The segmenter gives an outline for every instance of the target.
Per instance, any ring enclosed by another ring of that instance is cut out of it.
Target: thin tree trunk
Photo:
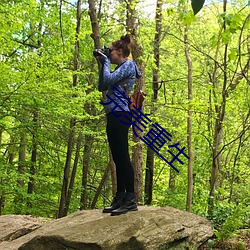
[[[21,176],[22,175],[24,174],[25,170],[26,153],[26,147],[27,149],[26,142],[27,139],[25,135],[22,135],[20,141],[19,155],[18,164],[18,170],[19,176],[18,183],[22,188],[24,185],[24,181]]]
[[[64,170],[64,175],[60,201],[58,214],[58,218],[65,216],[64,214],[67,209],[66,206],[67,195],[68,191],[68,187],[70,175],[70,169],[72,156],[75,132],[74,133],[75,127],[74,129],[76,121],[75,118],[71,118],[70,125],[70,130],[68,140],[67,152],[65,165]],[[77,8],[76,35],[75,45],[74,56],[74,71],[77,71],[79,67],[79,49],[80,45],[79,40],[80,29],[81,19],[81,0],[77,0]],[[73,86],[74,88],[77,84],[77,74],[73,74]]]
[[[32,163],[30,167],[29,172],[31,176],[29,177],[28,188],[28,194],[32,194],[34,190],[34,177],[33,177],[35,174],[35,167],[37,159],[37,141],[36,134],[37,130],[38,114],[37,110],[35,110],[33,116],[33,126],[34,126],[32,134],[32,146],[31,159],[31,163]],[[29,200],[27,204],[28,207],[32,207],[32,204]]]
[[[93,138],[91,135],[86,135],[85,137],[84,154],[83,158],[82,177],[82,184],[81,203],[81,208],[79,209],[87,209],[87,188],[88,180],[89,164],[91,148],[92,148]]]
[[[229,198],[228,202],[230,203],[232,200],[233,192],[233,188],[235,179],[236,165],[238,158],[242,143],[242,137],[240,137],[240,138],[236,154],[234,158],[234,162],[232,171],[232,175],[230,183],[230,191]]]
[[[63,216],[66,216],[68,212],[71,199],[72,192],[73,190],[74,184],[77,168],[78,163],[79,159],[81,144],[82,139],[82,135],[80,132],[79,134],[76,145],[76,150],[74,162],[71,175],[70,180],[69,186],[66,199],[66,205],[64,211]]]
[[[192,108],[190,102],[191,104],[192,98],[192,62],[189,51],[188,36],[188,28],[186,25],[185,30],[184,40],[185,44],[185,51],[186,59],[188,67],[188,96],[189,104],[188,108],[187,129],[187,134],[188,154],[189,157],[188,162],[188,187],[187,192],[186,207],[186,211],[191,212],[192,199],[193,191],[193,163],[192,142]]]
[[[170,170],[169,183],[168,187],[170,190],[174,190],[176,187],[176,180],[177,172],[172,168],[170,168]]]
[[[0,192],[0,217],[2,214],[2,209],[4,208],[5,200],[5,196],[3,191],[1,189]]]
[[[91,204],[91,209],[94,209],[96,205],[98,198],[101,192],[103,185],[104,187],[105,182],[108,177],[109,172],[111,167],[110,164],[111,163],[110,161],[106,168],[104,172],[103,176],[95,194],[94,198]]]
[[[224,71],[223,75],[224,77],[223,81],[222,98],[222,102],[219,109],[215,110],[217,111],[217,116],[215,122],[214,132],[213,149],[213,160],[211,172],[210,183],[210,190],[208,202],[208,213],[211,217],[213,211],[215,196],[214,198],[215,192],[217,185],[219,172],[220,170],[221,159],[221,155],[220,151],[222,143],[222,133],[224,117],[225,113],[226,101],[226,97],[227,75],[227,58],[228,44],[225,44],[224,51],[223,71]],[[227,7],[227,0],[223,0],[223,12],[226,13]],[[226,29],[226,22],[224,17],[224,28],[223,26],[224,32]]]
[[[37,144],[36,137],[33,133],[32,142],[32,150],[31,159],[32,165],[30,167],[30,171],[31,177],[29,177],[28,188],[28,193],[31,194],[33,193],[34,189],[34,177],[33,177],[35,174],[35,166],[37,159]]]
[[[0,217],[2,214],[2,209],[4,206],[5,199],[4,192],[4,191],[0,189]],[[1,143],[2,145],[2,134],[3,132],[1,128],[0,129],[0,151],[2,146]],[[0,181],[0,186],[4,185],[3,184],[3,178],[1,178]]]
[[[176,187],[176,179],[177,173],[171,166],[169,169],[169,181],[168,186],[169,190],[174,190]],[[175,92],[174,90],[172,96],[171,100],[171,104],[174,106],[175,105],[174,100]],[[179,125],[177,125],[175,120],[173,118],[173,126],[177,127]]]
[[[158,102],[157,101],[158,93],[159,72],[160,60],[160,42],[161,38],[162,20],[162,11],[163,1],[161,0],[157,0],[156,9],[156,14],[155,18],[156,26],[156,31],[154,41],[154,52],[155,66],[153,69],[153,94],[152,101],[153,105],[151,109],[150,114],[155,113],[155,107],[154,103]],[[152,202],[153,185],[154,165],[154,151],[149,147],[147,147],[146,171],[145,178],[145,190],[144,188],[145,195],[144,199],[146,205],[150,205]],[[150,129],[154,127],[150,126]]]
[[[2,214],[2,210],[4,207],[5,199],[5,195],[4,191],[0,189],[0,217]],[[1,127],[0,130],[0,149],[1,151],[2,143],[2,135],[3,131]],[[0,186],[4,185],[3,184],[3,178],[1,178],[0,181]]]
[[[74,119],[71,119],[70,124],[70,129],[68,141],[67,151],[66,160],[64,168],[64,172],[63,183],[61,191],[61,196],[60,201],[58,214],[58,218],[60,218],[64,216],[64,212],[66,204],[67,193],[69,180],[70,176],[70,166],[73,148],[74,147],[73,142],[74,144],[74,129],[75,123]]]
[[[88,0],[89,8],[89,14],[91,22],[92,29],[92,33],[91,36],[94,42],[94,48],[96,49],[100,49],[101,47],[100,32],[98,18],[96,12],[95,0]],[[115,195],[117,187],[116,178],[116,167],[114,162],[113,161],[112,155],[110,149],[109,150],[109,159],[111,170],[112,190],[113,195]],[[106,98],[106,91],[103,91],[102,94],[102,102],[105,102]],[[100,14],[102,1],[100,1],[99,8],[99,14],[98,12],[99,20],[101,15]],[[98,64],[99,71],[101,70],[101,66],[102,65]]]
[[[27,144],[26,146],[27,140],[26,135],[21,135],[20,142],[19,152],[18,159],[18,177],[17,182],[19,187],[18,188],[16,195],[14,199],[14,208],[15,214],[20,214],[23,212],[20,205],[21,204],[25,203],[23,195],[23,188],[25,184],[24,180],[22,176],[25,172],[26,171],[25,167]]]
[[[76,25],[76,33],[75,37],[76,41],[75,42],[74,59],[74,70],[77,71],[79,67],[79,61],[80,57],[79,52],[80,45],[79,38],[81,23],[81,11],[82,13],[81,6],[82,2],[83,1],[79,0],[77,2],[77,8]],[[74,88],[77,84],[77,79],[78,75],[76,74],[74,74],[73,77],[73,86]]]
[[[93,0],[88,0],[89,8],[89,14],[91,22],[92,30],[92,32],[91,36],[94,41],[94,46],[96,49],[100,49],[101,47],[100,34],[98,18],[97,19],[96,10],[95,1]]]
[[[7,159],[8,164],[12,165],[10,164],[12,164],[15,157],[13,148],[14,148],[15,143],[16,143],[15,139],[11,136],[10,141],[10,145],[7,150],[8,150],[8,154]]]
[[[29,168],[29,173],[30,175],[28,184],[28,188],[27,192],[28,194],[32,194],[33,192],[34,184],[34,180],[33,176],[35,173],[35,168],[37,153],[37,145],[35,137],[36,129],[35,127],[37,123],[38,113],[37,115],[37,110],[34,110],[33,113],[33,122],[32,140],[32,144],[31,163],[32,163],[31,166]],[[35,42],[34,41],[35,28],[32,22],[30,24],[30,34],[29,39],[31,44]],[[29,201],[29,197],[28,195],[27,205],[28,207],[32,207],[32,203]],[[34,52],[34,48],[29,48],[30,52]]]
[[[84,152],[82,170],[82,189],[80,203],[80,209],[87,209],[88,205],[87,198],[88,198],[87,187],[88,182],[89,162],[91,149],[91,145],[93,140],[93,137],[89,135],[86,135],[85,138]],[[94,47],[100,49],[101,47],[100,37],[99,26],[98,18],[97,18],[95,2],[94,0],[90,0],[88,1],[89,7],[89,14],[91,22],[92,30],[91,38],[94,40]],[[93,108],[90,108],[87,104],[83,107],[90,112],[88,113],[92,113]],[[90,83],[92,83],[93,79],[92,75],[90,75]],[[94,71],[93,65],[90,72]],[[101,7],[101,2],[99,7],[100,9]],[[98,63],[99,69],[100,71],[100,66]],[[104,97],[104,92],[103,94],[103,99]],[[94,65],[94,63],[91,64]]]
[[[30,175],[28,185],[28,191],[27,189],[28,194],[32,194],[34,191],[34,179],[36,167],[35,167],[37,160],[37,148],[38,144],[37,143],[38,115],[38,108],[34,106],[33,117],[33,122],[32,137],[32,141],[31,164],[29,171]],[[41,42],[42,34],[43,22],[42,20],[39,22],[37,34],[38,35],[37,42],[37,46],[41,48],[42,43]],[[34,34],[36,33],[35,31],[35,27],[31,22],[30,27],[30,39],[31,43],[34,43],[35,39]],[[44,10],[44,1],[42,0],[40,2],[40,10]],[[27,205],[28,207],[32,207],[32,203],[28,199]],[[37,81],[39,82],[40,81],[39,76],[37,76]],[[39,61],[38,64],[40,68],[41,66],[40,62]],[[41,52],[38,52],[38,55],[41,56]]]
[[[4,194],[3,190],[0,189],[0,216],[2,213],[2,209],[4,206],[4,201],[5,197],[4,199]],[[1,128],[0,129],[0,149],[1,151],[2,143],[2,132],[3,132]],[[2,187],[3,183],[3,178],[1,178],[0,180],[0,184]]]
[[[144,195],[144,201],[145,205],[149,205],[152,203],[152,199],[153,195],[152,196],[153,190],[153,184],[154,166],[154,151],[149,147],[147,147],[147,151],[146,166],[145,180]]]
[[[127,32],[132,36],[133,42],[131,47],[132,51],[133,60],[137,63],[138,67],[142,74],[142,76],[137,82],[135,86],[136,91],[140,89],[145,90],[145,83],[144,72],[145,66],[143,60],[141,59],[143,54],[143,50],[138,41],[137,26],[136,17],[136,13],[135,8],[136,10],[137,0],[127,0],[127,17],[126,22]],[[136,144],[132,149],[133,153],[132,154],[132,164],[134,168],[135,174],[135,191],[138,203],[142,201],[142,181],[143,155],[142,151],[144,146],[142,146],[143,142],[140,141],[140,137],[143,137],[143,133],[139,129],[135,127],[135,130],[138,135],[138,137],[133,133],[133,140]],[[144,109],[144,105],[142,105],[142,113]],[[138,124],[139,128],[140,126],[143,131],[143,127]]]
[[[71,174],[70,179],[69,187],[68,188],[66,198],[66,202],[65,207],[63,212],[63,216],[67,215],[71,199],[72,192],[73,190],[74,184],[77,168],[79,157],[81,144],[82,136],[81,132],[80,132],[77,139],[75,157]],[[78,71],[79,65],[79,50],[80,46],[79,39],[81,20],[81,1],[77,1],[77,13],[76,32],[76,38],[74,56],[74,69]],[[77,74],[73,74],[73,87],[77,86]]]

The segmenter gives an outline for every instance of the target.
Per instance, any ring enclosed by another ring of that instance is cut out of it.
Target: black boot
[[[135,193],[133,192],[126,192],[121,205],[118,209],[116,209],[111,212],[111,216],[120,215],[120,214],[124,214],[130,211],[137,211],[138,209],[137,207]]]
[[[114,197],[112,202],[110,206],[109,207],[105,207],[103,210],[103,213],[109,213],[116,209],[120,207],[121,204],[125,194],[125,192],[116,192],[116,193],[115,197]]]

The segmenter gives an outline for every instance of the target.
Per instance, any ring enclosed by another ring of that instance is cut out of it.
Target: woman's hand
[[[99,51],[97,52],[101,55],[96,57],[98,61],[102,64],[104,64],[104,63],[107,58],[107,56],[101,52]]]

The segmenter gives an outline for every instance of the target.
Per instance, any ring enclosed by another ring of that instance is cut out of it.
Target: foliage
[[[217,239],[224,240],[230,238],[235,234],[237,233],[239,229],[245,228],[247,226],[246,223],[248,219],[250,216],[250,208],[248,207],[243,206],[239,204],[234,210],[232,214],[227,217],[224,222],[224,223],[221,224],[220,230],[219,230],[214,234],[219,238]]]

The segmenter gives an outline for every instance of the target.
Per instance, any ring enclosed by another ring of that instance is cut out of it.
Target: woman
[[[116,166],[117,190],[116,194],[110,206],[103,209],[103,213],[111,213],[112,216],[126,213],[130,211],[138,211],[137,207],[134,189],[134,171],[130,160],[128,148],[128,132],[130,125],[122,123],[120,120],[126,123],[129,123],[127,118],[123,117],[126,115],[132,120],[131,114],[129,110],[126,98],[122,95],[120,93],[124,92],[124,83],[126,82],[129,92],[130,92],[134,84],[135,78],[141,77],[141,74],[135,62],[129,59],[128,57],[130,53],[130,35],[125,35],[120,38],[120,40],[113,42],[110,48],[110,59],[102,53],[96,58],[101,62],[102,66],[99,77],[98,90],[100,91],[104,91],[108,90],[107,94],[114,102],[107,101],[105,107],[107,118],[107,123],[106,130],[109,144],[114,162]],[[111,73],[110,70],[110,63],[117,65],[115,71]],[[119,91],[114,94],[113,87],[116,87]]]

